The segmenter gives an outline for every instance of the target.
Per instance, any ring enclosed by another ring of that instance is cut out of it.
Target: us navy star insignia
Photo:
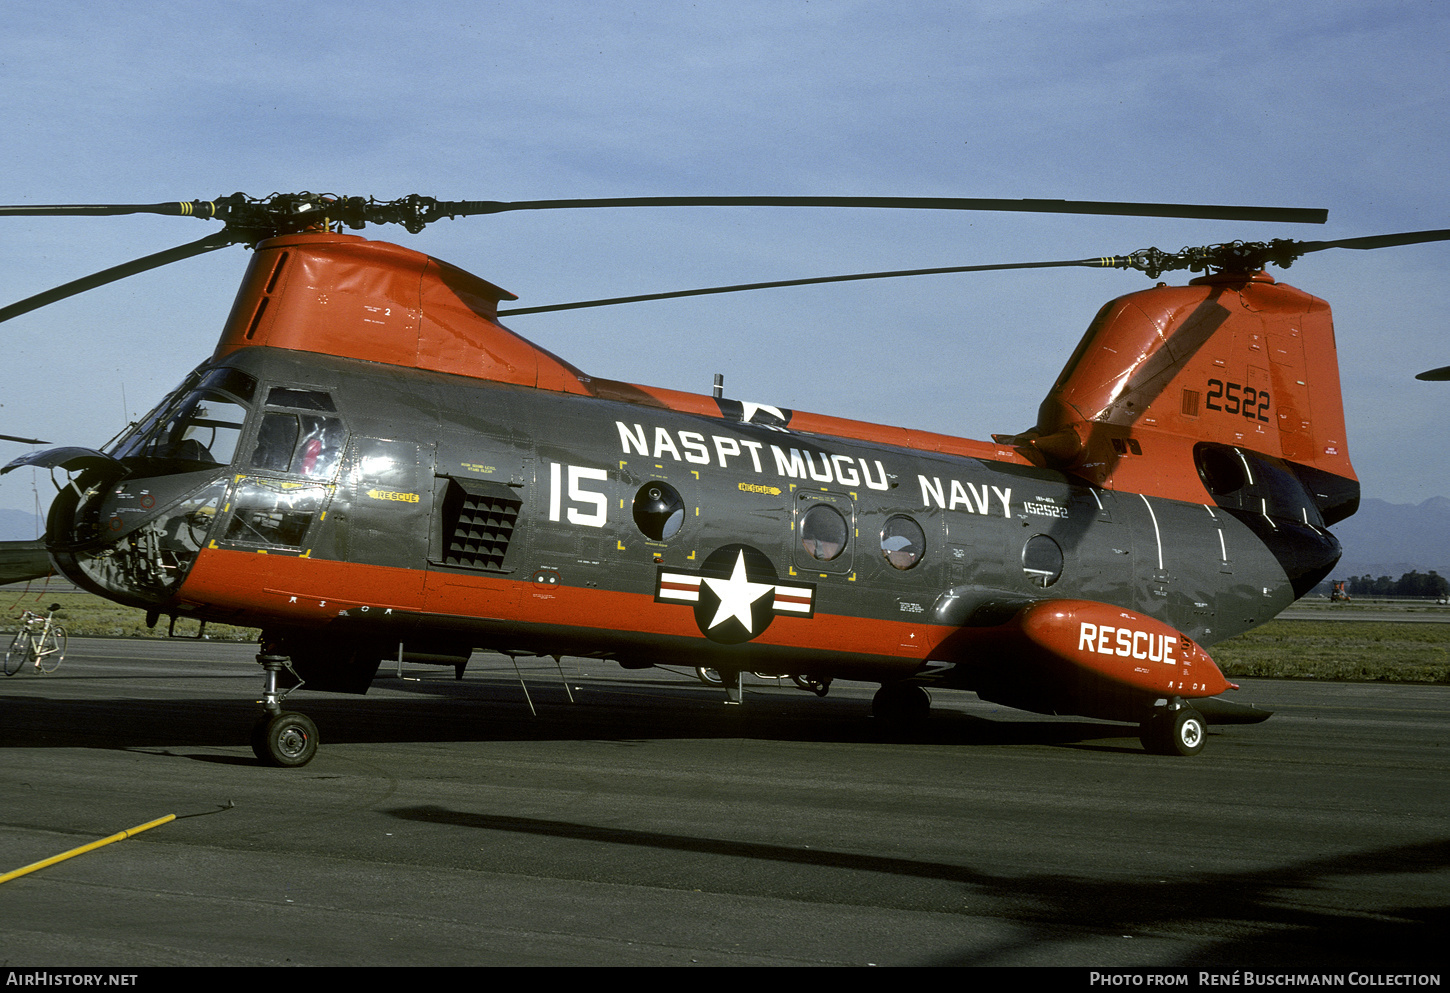
[[[724,418],[776,430],[785,431],[794,413],[787,409],[760,403],[723,398],[716,398],[716,402]]]
[[[715,642],[733,644],[750,640],[762,633],[775,617],[782,614],[805,618],[814,617],[814,584],[780,583],[770,559],[752,546],[733,544],[718,549],[707,558],[697,573],[660,568],[657,573],[656,601],[693,605],[697,623],[702,633]]]
[[[709,628],[713,629],[729,617],[737,617],[749,632],[754,633],[751,612],[751,606],[768,592],[773,592],[773,584],[751,582],[746,571],[744,549],[739,552],[731,577],[727,580],[702,577],[702,581],[719,597],[719,606]]]

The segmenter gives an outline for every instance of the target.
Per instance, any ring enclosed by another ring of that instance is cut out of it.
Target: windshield
[[[109,453],[116,458],[147,457],[197,462],[202,465],[227,464],[232,460],[248,411],[247,403],[255,390],[255,379],[233,369],[216,369],[202,377],[194,375],[132,430],[121,437]]]

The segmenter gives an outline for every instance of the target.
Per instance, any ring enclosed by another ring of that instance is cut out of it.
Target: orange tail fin
[[[1049,463],[1105,487],[1177,499],[1270,512],[1267,506],[1251,505],[1273,481],[1256,479],[1256,465],[1276,466],[1300,482],[1314,508],[1279,507],[1271,516],[1318,517],[1320,526],[1348,517],[1358,505],[1358,484],[1348,456],[1333,327],[1327,303],[1260,273],[1209,276],[1182,287],[1161,286],[1113,300],[1100,311],[1040,408],[1037,428],[1021,439],[1039,451]],[[1280,503],[1301,502],[1288,495]]]

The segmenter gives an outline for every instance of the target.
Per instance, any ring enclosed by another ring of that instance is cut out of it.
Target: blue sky
[[[950,196],[1294,205],[1328,208],[1325,227],[1175,220],[890,211],[670,210],[539,212],[440,222],[416,237],[394,227],[367,232],[439,256],[518,293],[526,305],[717,284],[886,269],[1086,257],[1243,239],[1326,239],[1449,226],[1450,8],[1445,3],[1080,2],[452,3],[9,3],[0,48],[2,203],[150,202],[302,190],[391,198],[414,192],[446,199],[772,194]],[[513,319],[510,326],[597,376],[705,392],[718,371],[734,397],[974,437],[1024,429],[1094,312],[1109,298],[1150,285],[1140,273],[1044,270],[772,291]],[[95,447],[152,405],[211,351],[247,260],[238,246],[94,291],[1,325],[8,374],[0,388],[0,432]],[[1367,495],[1407,504],[1450,492],[1445,430],[1450,386],[1414,381],[1415,372],[1449,363],[1450,244],[1309,256],[1275,276],[1329,300],[1335,311],[1352,455]],[[98,269],[204,236],[215,223],[142,217],[0,220],[0,303],[15,300]],[[48,498],[49,479],[25,471],[0,479],[0,507],[27,509]],[[6,461],[26,449],[0,442]]]

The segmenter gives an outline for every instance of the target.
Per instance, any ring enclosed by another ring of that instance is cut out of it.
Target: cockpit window
[[[314,518],[326,505],[332,487],[257,477],[244,477],[238,481],[233,496],[233,514],[224,536],[224,541],[285,547],[301,547]]]
[[[228,392],[250,404],[254,397],[257,383],[255,378],[248,374],[239,370],[224,367],[214,370],[206,375],[202,385]]]
[[[123,449],[115,453],[118,457],[137,456],[182,460],[210,464],[226,464],[231,461],[247,414],[246,406],[219,392],[203,389],[184,395],[150,425],[148,430],[126,440]]]
[[[329,393],[321,391],[284,387],[272,387],[268,394],[268,406],[288,407],[307,410],[332,412],[336,410]]]
[[[245,372],[223,367],[202,374],[194,373],[135,427],[121,436],[108,452],[115,457],[137,456],[198,462],[204,465],[227,464],[232,460],[248,409],[247,404],[255,394],[256,380]]]

